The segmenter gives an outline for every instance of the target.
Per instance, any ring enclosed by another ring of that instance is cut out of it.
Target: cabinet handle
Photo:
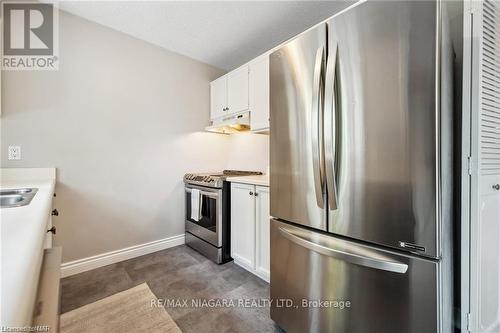
[[[256,196],[258,196],[258,193],[256,192],[253,194]]]
[[[56,227],[54,226],[52,227],[50,228],[52,229],[47,230],[47,234],[49,232],[55,235],[56,233]]]
[[[51,214],[53,216],[58,216],[59,214],[60,213],[56,210],[58,209],[54,209]]]
[[[254,194],[251,190],[249,193],[249,195],[253,195]]]
[[[498,191],[500,190],[500,184],[496,184],[492,186],[492,188]]]

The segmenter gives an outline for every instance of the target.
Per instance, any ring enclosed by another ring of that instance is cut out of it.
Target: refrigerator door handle
[[[320,132],[321,128],[322,115],[320,115],[322,108],[322,92],[323,71],[324,47],[322,46],[316,51],[315,63],[313,77],[312,105],[311,114],[312,150],[313,173],[314,181],[314,185],[317,204],[320,208],[324,208],[324,204],[323,183],[324,175],[322,154],[323,150],[320,146],[322,143],[322,132]]]
[[[365,247],[358,246],[352,243],[342,245],[342,248],[334,248],[325,244],[327,241],[321,242],[321,238],[332,236],[325,236],[305,230],[296,231],[285,227],[279,227],[280,233],[290,241],[315,252],[357,265],[390,272],[404,274],[408,270],[408,265],[394,260],[388,257],[375,252]]]
[[[336,119],[337,105],[335,89],[336,71],[338,44],[336,43],[329,48],[326,70],[324,121],[324,132],[325,154],[325,168],[329,207],[330,210],[335,210],[338,208],[337,197],[337,190],[335,164],[336,146]]]

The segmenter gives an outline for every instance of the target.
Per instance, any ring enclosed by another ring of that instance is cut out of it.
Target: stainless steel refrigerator
[[[453,64],[453,48],[450,40],[445,7],[440,1],[368,1],[357,5],[306,31],[270,55],[271,132],[270,173],[271,208],[271,318],[287,332],[450,332],[452,326],[451,231]]]

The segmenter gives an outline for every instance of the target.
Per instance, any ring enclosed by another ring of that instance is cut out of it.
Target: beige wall
[[[221,74],[220,70],[71,15],[60,12],[60,70],[52,72],[4,72],[2,81],[1,167],[58,167],[57,197],[54,204],[61,214],[55,220],[58,232],[55,242],[63,246],[65,262],[168,237],[184,233],[182,175],[189,171],[211,171],[226,168],[237,168],[266,170],[268,163],[268,138],[260,135],[224,136],[201,131],[208,124],[209,104],[208,82]],[[21,145],[23,159],[19,161],[7,161],[7,145]]]

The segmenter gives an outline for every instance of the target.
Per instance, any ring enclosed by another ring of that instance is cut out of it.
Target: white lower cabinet
[[[231,255],[235,262],[248,269],[255,269],[255,198],[254,196],[255,186],[246,184],[232,183],[231,186]]]
[[[269,282],[270,272],[270,238],[269,234],[270,230],[269,225],[269,188],[265,186],[259,186],[247,184],[235,183],[231,183],[231,255],[235,263],[248,270],[254,274]]]
[[[255,192],[256,196],[256,262],[255,266],[256,274],[265,280],[269,282],[270,272],[270,204],[269,187],[257,186],[256,187]]]

